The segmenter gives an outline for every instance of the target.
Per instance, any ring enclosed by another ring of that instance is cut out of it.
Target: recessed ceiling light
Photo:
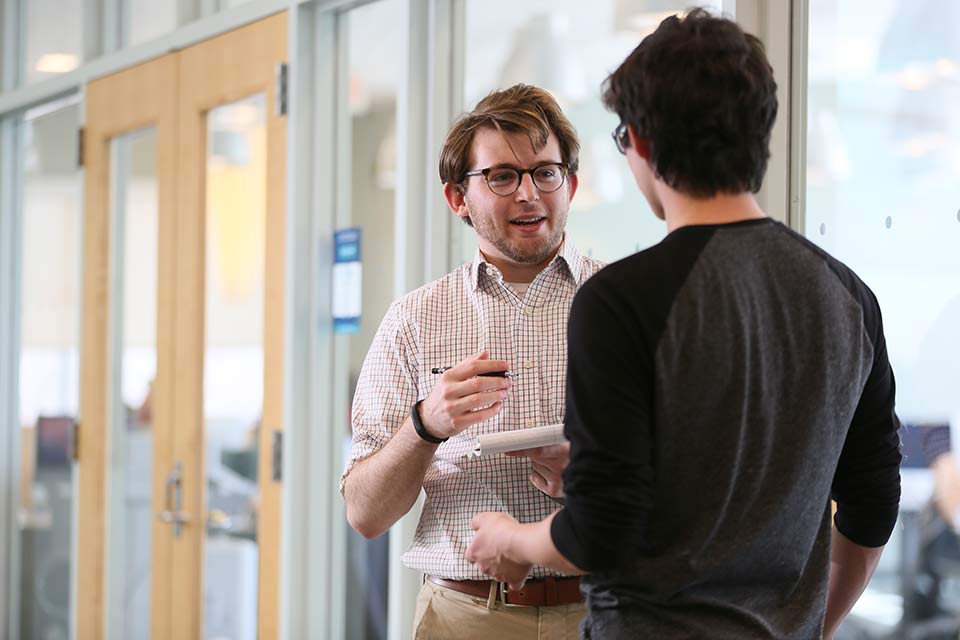
[[[65,73],[73,70],[79,66],[79,56],[75,54],[59,53],[49,53],[41,56],[37,61],[35,67],[35,71],[46,73]]]

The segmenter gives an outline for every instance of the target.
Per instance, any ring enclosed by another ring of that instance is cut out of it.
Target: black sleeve
[[[901,457],[899,431],[900,424],[895,412],[895,381],[888,359],[879,306],[872,293],[861,282],[859,294],[864,315],[864,324],[874,346],[873,365],[850,426],[840,457],[832,488],[833,496],[837,503],[837,510],[834,521],[837,529],[854,543],[868,547],[884,546],[889,538],[897,519],[900,497],[900,467]]]
[[[603,278],[594,277],[580,291],[573,301],[568,330],[567,399],[565,433],[571,444],[570,459],[563,476],[567,507],[554,518],[551,530],[553,542],[560,552],[576,566],[587,571],[596,571],[614,567],[642,550],[646,521],[652,504],[653,473],[651,455],[651,422],[653,387],[653,358],[631,313],[603,284]]]

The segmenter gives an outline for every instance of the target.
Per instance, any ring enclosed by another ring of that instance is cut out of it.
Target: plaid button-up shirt
[[[475,259],[442,278],[413,291],[391,305],[373,341],[362,368],[352,408],[353,436],[351,454],[339,486],[356,463],[382,449],[408,416],[412,405],[428,396],[438,378],[430,369],[453,365],[485,348],[493,359],[505,359],[518,374],[500,411],[494,418],[472,426],[439,446],[424,479],[426,500],[411,548],[403,556],[404,565],[427,574],[448,579],[482,579],[487,578],[462,557],[472,536],[470,522],[474,514],[486,511],[504,511],[523,523],[543,520],[559,506],[530,483],[531,464],[528,459],[502,456],[467,458],[477,435],[562,422],[565,408],[566,336],[568,314],[576,290],[603,266],[599,261],[580,255],[571,242],[565,240],[558,254],[530,284],[522,298],[503,280],[502,274],[477,251]],[[532,577],[542,577],[556,573],[535,566]]]

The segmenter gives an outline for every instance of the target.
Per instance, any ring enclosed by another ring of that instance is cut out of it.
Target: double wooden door
[[[90,83],[86,88],[84,140],[85,194],[80,426],[78,433],[79,490],[76,621],[78,638],[274,638],[279,630],[280,479],[275,463],[281,440],[283,383],[285,222],[285,121],[277,81],[287,56],[287,15],[279,14]]]

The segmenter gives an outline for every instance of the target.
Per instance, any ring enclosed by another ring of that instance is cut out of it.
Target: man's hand
[[[466,561],[476,564],[482,572],[500,582],[506,582],[511,590],[521,589],[533,565],[520,563],[510,558],[509,554],[511,538],[519,525],[514,518],[505,513],[487,512],[475,515],[470,525],[476,533],[465,554]]]
[[[511,382],[507,377],[476,377],[482,373],[506,371],[510,368],[506,361],[489,359],[488,353],[483,351],[462,361],[442,374],[430,394],[420,405],[420,416],[424,426],[431,435],[441,438],[455,436],[470,426],[492,418],[501,410],[503,400],[507,398]]]
[[[570,447],[569,443],[535,448],[512,452],[505,454],[514,457],[526,457],[531,460],[533,467],[530,480],[534,486],[542,492],[555,498],[560,498],[564,496],[562,480],[562,473],[568,462]]]

